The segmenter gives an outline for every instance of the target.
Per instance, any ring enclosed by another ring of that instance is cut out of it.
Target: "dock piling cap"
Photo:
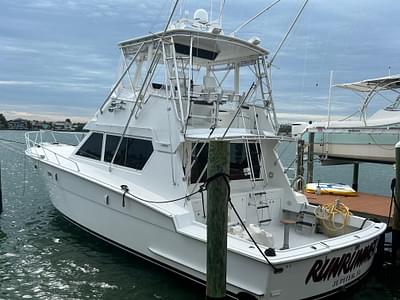
[[[395,148],[400,148],[400,141],[396,143]]]

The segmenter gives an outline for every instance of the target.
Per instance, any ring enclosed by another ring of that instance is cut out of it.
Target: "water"
[[[2,178],[4,211],[0,218],[0,299],[139,299],[168,299],[173,300],[186,299],[204,299],[204,288],[124,252],[93,237],[66,221],[51,205],[48,193],[43,181],[29,160],[23,155],[24,145],[0,141],[0,159],[2,163]],[[371,275],[355,292],[346,295],[347,299],[400,299],[400,290],[390,279],[388,273],[383,273],[378,276]],[[384,188],[393,175],[393,171],[390,166],[378,166],[366,164],[360,167],[360,187],[366,191],[384,194],[388,194]],[[351,180],[351,170],[340,173],[336,167],[320,168],[316,166],[315,177],[329,176],[327,180],[338,181]],[[0,137],[23,142],[23,132],[0,131]],[[284,154],[284,159],[289,160],[291,155],[287,150]]]

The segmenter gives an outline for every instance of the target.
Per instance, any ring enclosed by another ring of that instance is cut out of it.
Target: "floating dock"
[[[348,207],[353,214],[364,217],[370,218],[374,218],[378,219],[383,222],[387,222],[389,214],[391,199],[390,197],[358,192],[358,196],[340,196],[328,194],[320,195],[304,192],[304,194],[307,198],[310,204],[318,205],[322,205],[334,202],[336,199],[340,199],[341,202]],[[394,207],[392,207],[392,217],[393,213]]]

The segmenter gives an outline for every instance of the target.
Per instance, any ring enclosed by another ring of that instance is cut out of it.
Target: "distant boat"
[[[31,132],[26,134],[27,154],[41,172],[49,187],[52,203],[68,220],[110,243],[193,280],[204,283],[206,276],[207,195],[196,192],[206,179],[208,144],[209,140],[218,139],[230,141],[230,174],[231,200],[239,215],[229,208],[228,227],[227,291],[231,296],[243,299],[316,299],[334,294],[357,282],[367,274],[378,248],[378,240],[387,228],[385,224],[354,216],[343,218],[338,214],[331,216],[333,225],[342,222],[341,231],[333,238],[319,229],[319,217],[314,214],[316,207],[309,204],[304,195],[292,190],[274,148],[280,141],[271,90],[267,50],[259,46],[260,39],[245,40],[224,34],[219,25],[209,21],[205,10],[197,10],[193,19],[178,20],[165,31],[121,42],[121,73],[106,100],[86,127],[89,131],[85,138],[75,146],[59,141],[53,132]]]
[[[335,161],[346,160],[352,160],[368,162],[391,163],[395,163],[395,155],[394,146],[400,139],[400,75],[393,75],[377,78],[364,80],[362,81],[334,85],[337,87],[349,90],[361,96],[363,100],[360,109],[359,117],[357,120],[351,119],[346,119],[339,121],[335,121],[315,122],[307,127],[307,133],[315,133],[314,144],[314,153],[320,155],[323,160],[331,160]],[[374,98],[382,97],[386,104],[388,100],[391,104],[381,108],[370,116],[368,116],[368,110]]]

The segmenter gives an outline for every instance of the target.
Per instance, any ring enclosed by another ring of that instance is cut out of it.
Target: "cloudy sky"
[[[141,1],[133,0],[1,0],[0,21],[0,112],[11,118],[19,116],[31,119],[63,119],[68,116],[74,120],[84,120],[90,118],[101,103],[115,80],[119,55],[117,45],[119,41],[161,30],[166,21],[172,0]],[[273,75],[273,91],[278,114],[283,120],[314,119],[326,115],[330,71],[334,70],[334,83],[347,82],[388,75],[400,73],[400,40],[397,33],[400,28],[400,0],[310,0],[301,18],[274,62]],[[282,0],[276,6],[239,32],[237,36],[247,39],[255,35],[261,38],[263,46],[273,53],[304,0]],[[273,1],[249,0],[226,0],[223,24],[226,33],[232,32],[242,23]],[[344,93],[336,89],[333,93],[332,115],[345,117],[357,109],[360,99],[349,92]],[[177,17],[186,10],[192,15],[196,8],[213,9],[215,17],[220,1],[196,1],[184,0],[177,11]]]

